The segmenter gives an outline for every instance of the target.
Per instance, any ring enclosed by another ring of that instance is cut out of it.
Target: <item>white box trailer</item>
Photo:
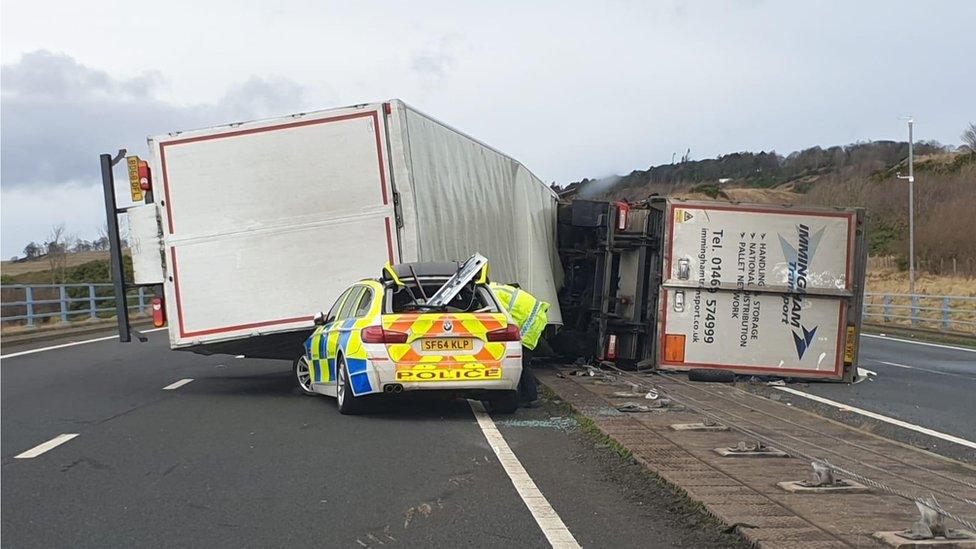
[[[558,323],[561,317],[556,297],[562,274],[554,246],[556,194],[516,160],[396,100],[271,119],[161,135],[149,139],[155,201],[130,212],[140,233],[132,235],[136,283],[163,283],[171,348],[275,358],[294,358],[293,347],[313,325],[313,314],[328,308],[346,286],[365,277],[378,275],[386,262],[463,260],[477,252],[489,258],[492,280],[517,283],[550,304],[550,322]],[[147,211],[158,218],[158,228],[146,223]]]
[[[663,268],[658,323],[658,368],[669,370],[704,368],[729,370],[737,373],[850,381],[855,375],[866,259],[864,243],[863,210],[718,203],[668,200],[664,206]]]
[[[670,370],[713,369],[731,371],[740,374],[850,381],[855,377],[866,259],[863,209],[820,208],[654,198],[633,204],[578,199],[561,203],[559,214],[559,246],[567,281],[560,295],[565,329],[552,342],[570,359],[578,355],[613,361],[624,367]]]

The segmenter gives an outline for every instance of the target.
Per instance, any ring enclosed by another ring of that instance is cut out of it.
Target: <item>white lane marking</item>
[[[62,434],[33,448],[15,456],[15,459],[27,459],[34,458],[70,440],[78,436],[78,434]]]
[[[553,548],[580,548],[579,544],[528,474],[497,428],[495,424],[480,402],[469,400],[469,404],[486,439],[496,455],[520,496]]]
[[[783,391],[825,404],[891,424],[964,446],[971,448],[976,449],[976,442],[971,441],[951,435],[916,425],[859,408],[787,387],[782,387],[778,386],[773,388]]]
[[[169,385],[163,388],[163,390],[174,390],[179,388],[193,381],[193,378],[184,378]]]
[[[104,337],[68,343],[18,352],[8,354],[0,356],[0,359],[10,358],[37,353],[45,351],[54,350],[79,345],[102,341],[105,341],[118,338],[118,334]],[[168,329],[165,327],[144,330],[140,333],[148,333]]]
[[[871,338],[888,340],[905,343],[949,349],[962,351],[976,353],[976,349],[956,346],[933,343],[896,338],[887,336],[862,333],[862,336]]]
[[[905,369],[918,370],[930,373],[956,377],[967,379],[976,380],[976,375],[967,375],[950,372],[946,372],[925,368],[907,365],[874,359],[868,359],[874,362],[887,365]]]

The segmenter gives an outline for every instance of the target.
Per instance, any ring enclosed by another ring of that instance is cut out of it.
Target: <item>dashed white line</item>
[[[163,390],[174,390],[179,388],[193,381],[193,378],[184,378],[169,385],[163,388]]]
[[[528,474],[505,440],[480,402],[469,400],[469,404],[486,439],[496,455],[519,495],[552,547],[561,549],[580,548],[579,544]]]
[[[78,436],[78,434],[62,434],[33,448],[15,456],[15,459],[27,459],[34,458],[70,440]]]
[[[971,441],[958,437],[930,429],[849,405],[787,387],[777,386],[773,388],[786,392],[843,410],[848,411],[907,429],[914,431],[971,448],[976,449],[976,442]]]
[[[10,358],[32,354],[46,351],[53,350],[96,342],[105,341],[118,338],[118,334],[109,336],[74,342],[62,344],[12,353],[4,355],[0,355],[0,359]],[[168,329],[165,327],[143,330],[140,333],[148,333]]]
[[[872,334],[862,333],[861,335],[864,337],[887,340],[905,343],[928,346],[962,351],[976,353],[976,349],[963,347],[940,344],[927,342],[917,341]]]

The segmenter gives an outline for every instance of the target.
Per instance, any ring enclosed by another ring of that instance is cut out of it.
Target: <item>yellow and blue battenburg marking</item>
[[[366,350],[361,340],[361,329],[372,324],[380,312],[383,293],[382,285],[374,281],[364,281],[360,284],[373,290],[374,298],[369,312],[361,318],[354,318],[331,323],[317,328],[305,343],[306,356],[309,362],[311,376],[314,383],[334,383],[337,375],[337,357],[341,355],[344,359],[349,375],[351,388],[354,396],[374,392],[369,376]]]

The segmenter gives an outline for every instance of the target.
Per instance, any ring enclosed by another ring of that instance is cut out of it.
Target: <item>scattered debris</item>
[[[502,426],[522,428],[548,428],[568,432],[578,427],[577,421],[570,417],[564,417],[559,416],[541,420],[515,419],[495,420],[496,425]]]
[[[661,399],[655,400],[647,404],[639,404],[635,402],[626,402],[617,406],[616,409],[623,412],[649,412],[653,410],[659,410],[668,408],[671,403],[670,399],[662,398]]]
[[[616,409],[622,412],[650,412],[652,408],[648,406],[631,402],[627,402],[617,406]]]

